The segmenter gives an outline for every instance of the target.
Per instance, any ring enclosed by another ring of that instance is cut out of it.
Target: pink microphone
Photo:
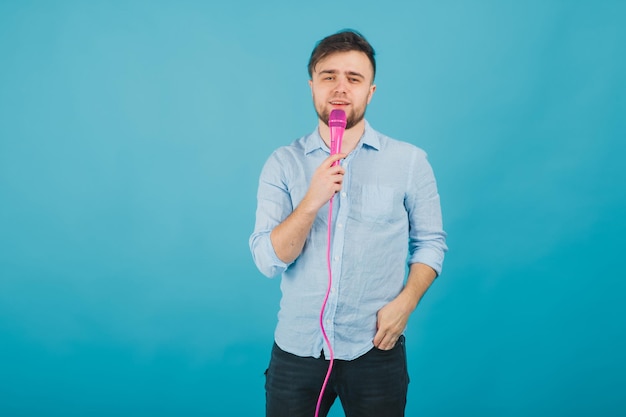
[[[341,152],[342,138],[345,130],[346,124],[346,116],[344,111],[340,109],[333,109],[330,114],[328,123],[330,130],[330,154],[333,155]],[[338,165],[340,161],[335,161],[332,166]]]

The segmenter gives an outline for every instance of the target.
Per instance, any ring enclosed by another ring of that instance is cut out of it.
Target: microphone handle
[[[337,154],[341,152],[342,141],[343,135],[345,128],[340,126],[336,126],[330,127],[330,135],[331,139],[330,154],[333,155]],[[339,161],[335,161],[331,166],[335,166],[339,164]]]

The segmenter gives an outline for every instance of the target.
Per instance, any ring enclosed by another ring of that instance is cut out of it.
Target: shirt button
[[[340,228],[344,227],[343,226],[342,223],[338,223],[337,227]]]
[[[341,196],[344,197],[346,197],[347,193],[345,192],[341,192]]]
[[[339,259],[338,255],[337,257],[336,255],[334,258],[335,261],[338,261]]]

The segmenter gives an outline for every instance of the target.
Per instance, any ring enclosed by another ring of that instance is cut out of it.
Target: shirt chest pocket
[[[393,221],[397,214],[397,210],[401,210],[402,206],[400,198],[396,196],[395,190],[391,187],[371,185],[364,185],[361,189],[360,202],[359,207],[360,217],[363,221],[381,223],[388,223]]]

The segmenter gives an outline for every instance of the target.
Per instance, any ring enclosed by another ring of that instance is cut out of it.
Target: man
[[[255,229],[250,238],[250,246],[257,268],[270,278],[282,273],[281,287],[282,295],[270,364],[266,374],[266,412],[268,416],[313,417],[329,363],[330,349],[324,342],[319,321],[320,310],[329,284],[327,265],[328,204],[333,195],[331,259],[332,283],[323,321],[336,360],[321,404],[320,415],[326,416],[337,396],[347,416],[404,416],[408,384],[404,332],[409,316],[440,271],[446,247],[436,182],[424,152],[413,145],[392,139],[374,130],[364,119],[365,111],[376,89],[374,82],[376,67],[373,48],[358,32],[344,31],[324,38],[316,45],[309,62],[310,87],[319,122],[313,133],[275,151],[266,162],[260,177]],[[341,154],[329,156],[330,132],[327,119],[332,109],[344,109],[347,118]],[[407,254],[409,271],[406,278]]]

